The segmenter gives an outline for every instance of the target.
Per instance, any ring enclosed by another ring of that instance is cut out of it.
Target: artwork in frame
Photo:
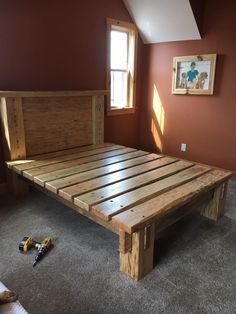
[[[173,62],[172,92],[172,94],[188,94],[209,95],[213,94],[214,85],[214,81],[216,62],[216,54],[207,54],[203,55],[192,56],[178,57],[174,57]]]

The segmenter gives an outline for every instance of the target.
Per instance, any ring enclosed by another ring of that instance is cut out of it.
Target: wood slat
[[[178,186],[190,181],[210,171],[210,168],[196,165],[186,170],[185,170],[161,180],[136,189],[132,191],[113,198],[94,206],[92,209],[94,213],[95,213],[101,217],[105,220],[110,220],[112,216],[113,216],[134,206],[144,202],[156,196],[164,193],[169,190],[173,189]],[[78,201],[77,198],[75,204],[78,205]]]
[[[88,145],[80,147],[70,148],[72,149],[67,149],[50,153],[48,153],[32,156],[25,159],[12,161],[6,163],[9,169],[10,169],[14,166],[20,165],[21,164],[30,163],[34,161],[44,160],[46,159],[58,157],[80,152],[94,149],[102,147],[105,147],[115,145],[111,143],[101,143],[103,144],[92,145]]]
[[[155,168],[163,166],[167,164],[175,161],[176,159],[168,157],[165,157],[158,160],[153,161],[145,164],[136,166],[131,168],[114,173],[95,179],[82,183],[78,184],[59,190],[59,195],[68,200],[71,200],[76,196],[80,194],[86,193],[117,182],[127,179],[131,177],[136,176],[141,173],[146,172]]]
[[[81,150],[81,152],[65,155],[38,161],[32,161],[32,162],[19,165],[15,165],[13,168],[14,171],[20,174],[23,171],[36,168],[58,163],[72,160],[84,157],[95,155],[106,152],[125,148],[124,146],[116,145],[112,145],[114,146],[110,146],[93,149],[89,149]]]
[[[226,180],[231,176],[230,172],[215,169],[198,178],[175,188],[161,195],[151,199],[145,202],[145,207],[141,204],[123,212],[113,217],[112,222],[119,228],[131,234],[132,233],[148,224],[152,221],[158,219],[158,217],[161,217],[195,199],[200,197],[215,187],[222,182]]]
[[[73,185],[87,181],[93,179],[109,174],[126,169],[130,168],[134,166],[146,163],[149,161],[161,158],[163,156],[152,154],[137,158],[135,158],[130,160],[117,163],[96,169],[95,169],[81,173],[79,173],[69,176],[64,177],[56,180],[50,181],[46,183],[46,188],[51,191],[55,193],[57,193],[58,189],[60,189]]]
[[[108,152],[85,157],[73,160],[63,162],[55,164],[45,166],[23,171],[23,176],[31,180],[34,180],[34,177],[38,175],[49,173],[52,171],[60,170],[61,169],[65,169],[68,167],[84,164],[93,161],[104,159],[108,157],[119,155],[128,152],[134,151],[134,149],[127,148],[123,148],[125,149],[116,150]]]
[[[64,169],[60,170],[53,171],[49,173],[38,175],[34,177],[34,179],[35,183],[40,184],[38,185],[44,186],[46,182],[52,181],[57,179],[60,178],[66,177],[74,174],[84,172],[92,169],[96,169],[105,166],[119,162],[132,159],[135,163],[135,159],[142,158],[147,155],[148,160],[152,160],[156,159],[160,155],[152,154],[147,153],[149,152],[141,151],[135,151],[132,149],[127,149],[123,154],[110,157],[96,161],[85,163],[85,164],[68,167]]]
[[[163,167],[154,168],[149,171],[132,178],[110,185],[104,188],[81,195],[74,200],[75,204],[89,211],[93,205],[97,204],[102,203],[100,207],[98,206],[94,206],[94,210],[95,214],[100,215],[104,218],[102,219],[108,219],[103,217],[103,210],[100,211],[105,201],[111,199],[120,195],[149,184],[167,177],[181,171],[194,166],[194,164],[187,161],[181,161],[175,160],[176,162],[172,163],[170,162],[165,165],[162,164]],[[108,203],[110,207],[110,202],[108,202]]]

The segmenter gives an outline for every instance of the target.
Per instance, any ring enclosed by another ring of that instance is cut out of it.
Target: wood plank
[[[93,149],[82,149],[79,152],[70,154],[42,160],[37,161],[33,161],[29,163],[22,164],[13,166],[13,170],[19,174],[23,171],[31,169],[45,166],[55,164],[62,162],[68,161],[84,157],[95,155],[102,153],[121,149],[125,148],[124,146],[116,145],[111,145],[113,146],[109,146]]]
[[[126,253],[131,251],[132,247],[132,236],[129,234],[128,234],[122,230],[120,230],[119,235],[119,251],[122,253]]]
[[[156,182],[147,185],[136,189],[132,191],[110,199],[104,202],[97,205],[93,206],[92,211],[101,217],[106,220],[110,220],[113,216],[130,208],[137,205],[166,192],[178,186],[190,181],[192,184],[192,180],[210,171],[210,168],[196,165],[186,170],[185,170]],[[82,202],[79,202],[77,198],[75,204],[82,204]]]
[[[175,162],[176,159],[168,157],[166,157],[141,165],[136,166],[131,168],[120,171],[95,179],[82,183],[76,184],[67,188],[62,188],[64,189],[59,190],[59,195],[68,200],[71,200],[76,196],[80,194],[86,193],[106,186],[126,179],[130,177],[136,176],[141,173],[146,172],[155,168],[160,167],[172,162]],[[80,202],[81,205],[84,206],[84,202]],[[78,204],[76,198],[76,204]]]
[[[154,240],[155,238],[155,224],[153,223],[148,227],[133,233],[131,236],[132,247],[130,251],[126,252],[120,252],[120,270],[135,280],[139,280],[153,269]],[[147,246],[147,239],[149,239],[149,242]]]
[[[85,209],[90,210],[92,206],[94,206],[94,211],[96,215],[101,215],[103,219],[107,219],[106,214],[104,218],[102,207],[103,208],[104,201],[108,200],[138,188],[154,182],[174,174],[188,168],[194,166],[194,163],[180,161],[176,160],[164,158],[158,162],[154,162],[147,164],[148,168],[143,168],[139,175],[131,178],[108,186],[79,196],[75,198],[74,202],[79,206]],[[101,206],[95,206],[93,205],[101,203]],[[110,207],[111,202],[108,202]]]
[[[145,207],[142,203],[113,217],[112,220],[114,225],[123,230],[131,234],[140,228],[142,228],[146,225],[162,216],[167,214],[184,205],[191,201],[198,199],[203,195],[209,191],[213,189],[219,184],[227,180],[231,176],[230,172],[214,169],[207,173],[196,179],[191,181],[191,183],[186,183],[171,190],[159,196],[153,198],[145,202]]]
[[[68,167],[80,165],[88,163],[92,161],[94,161],[104,159],[108,157],[116,156],[117,155],[124,154],[127,152],[136,151],[133,149],[129,148],[125,148],[123,149],[110,151],[105,153],[103,153],[81,158],[68,161],[55,164],[49,165],[42,167],[35,168],[28,170],[23,171],[23,176],[31,180],[34,180],[34,176],[37,176],[43,174],[50,173],[50,172],[62,169],[66,169]]]
[[[80,165],[68,167],[64,169],[60,170],[52,171],[48,173],[35,176],[34,179],[35,183],[40,184],[38,185],[44,186],[46,182],[47,182],[72,175],[77,173],[81,173],[92,169],[96,169],[102,167],[112,164],[114,164],[123,161],[132,159],[135,164],[135,159],[143,158],[143,156],[147,156],[148,160],[146,161],[157,159],[156,154],[149,154],[148,152],[142,151],[135,151],[132,149],[127,148],[127,149],[123,151],[125,153],[111,157],[110,157],[96,161],[90,162]]]
[[[97,95],[92,97],[92,110],[93,130],[93,144],[103,143],[104,141],[104,95],[101,95],[97,96]]]
[[[108,94],[108,90],[91,90],[83,91],[71,90],[68,90],[64,91],[0,91],[0,97],[53,97],[57,96],[61,97],[78,96],[97,96],[106,95]]]
[[[79,173],[61,178],[56,180],[50,181],[46,183],[46,188],[51,191],[55,193],[57,193],[58,189],[60,189],[73,185],[87,181],[93,179],[122,170],[138,165],[143,164],[156,159],[162,158],[162,156],[154,154],[149,154],[151,155],[146,155],[142,157],[136,158],[129,160],[113,164],[103,167],[95,169],[81,173]]]
[[[159,233],[171,225],[175,223],[179,220],[198,208],[200,208],[206,204],[209,203],[212,198],[214,192],[210,191],[193,201],[185,205],[175,209],[175,210],[163,215],[163,216],[158,217],[155,221],[155,233],[157,234]],[[130,235],[125,232],[125,234],[130,236]]]
[[[1,98],[0,111],[0,115],[2,127],[5,159],[12,160],[26,157],[25,133],[23,120],[22,105],[21,98],[17,97],[13,97],[11,98]]]
[[[11,161],[7,161],[6,163],[8,168],[10,169],[14,166],[26,163],[30,163],[34,161],[36,161],[48,159],[62,156],[69,155],[75,153],[81,152],[98,148],[110,146],[115,145],[111,143],[103,143],[101,144],[93,145],[89,145],[77,147],[69,149],[62,150],[54,152],[37,155],[31,156],[24,159],[22,159]]]
[[[85,145],[93,144],[93,133],[92,100],[92,96],[56,97],[32,97],[22,98],[22,102],[24,121],[26,148],[27,156],[75,147]]]
[[[201,214],[206,217],[213,220],[217,221],[219,218],[223,216],[224,212],[224,207],[226,199],[227,188],[228,182],[224,182],[216,188],[214,190],[213,196],[210,202],[202,209]]]

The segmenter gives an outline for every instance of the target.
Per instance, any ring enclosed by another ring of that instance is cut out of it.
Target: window
[[[127,113],[131,113],[135,111],[135,90],[136,58],[137,29],[134,24],[119,21],[110,19],[107,19],[108,39],[108,60],[107,87],[109,91],[109,98],[107,111],[109,115]]]

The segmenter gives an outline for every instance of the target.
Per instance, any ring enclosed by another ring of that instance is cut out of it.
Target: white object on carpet
[[[0,306],[0,314],[28,314],[22,306],[19,301],[14,302],[1,305]],[[5,285],[1,282],[0,283],[0,292],[7,291],[10,289],[7,289]]]

